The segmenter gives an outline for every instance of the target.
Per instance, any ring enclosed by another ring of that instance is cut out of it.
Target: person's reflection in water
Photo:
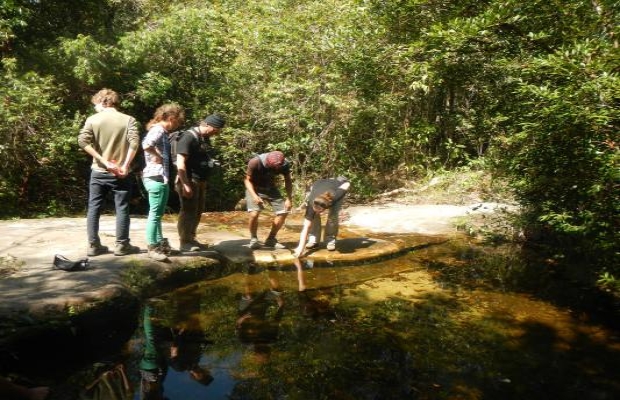
[[[192,379],[197,382],[206,386],[210,384],[214,379],[209,370],[199,365],[200,359],[204,351],[204,346],[207,342],[200,332],[193,332],[182,328],[180,329],[172,329],[173,339],[170,351],[170,366],[177,371],[187,371]]]
[[[166,400],[164,393],[164,381],[167,375],[169,365],[176,371],[187,371],[191,379],[202,385],[208,385],[214,380],[209,370],[199,365],[200,359],[204,351],[204,346],[207,342],[200,332],[183,328],[166,328],[153,324],[153,313],[152,306],[147,304],[144,308],[143,316],[144,346],[143,356],[140,362],[141,380],[141,400]]]
[[[265,289],[255,290],[255,284],[254,279],[260,278],[260,276],[254,275],[246,275],[245,287],[240,299],[238,309],[238,317],[236,323],[236,332],[241,343],[252,345],[253,351],[257,362],[262,364],[268,360],[271,352],[270,345],[276,341],[278,337],[279,327],[283,312],[284,300],[282,294],[278,289],[278,283],[274,274],[270,271],[269,280],[269,288]]]
[[[156,339],[156,333],[152,321],[152,307],[148,304],[144,306],[143,315],[144,348],[142,358],[140,362],[141,382],[141,400],[165,400],[163,384],[167,371],[166,360],[162,350],[158,346],[158,342]]]
[[[324,317],[332,322],[336,319],[336,315],[330,302],[331,293],[322,289],[314,288],[308,289],[306,283],[305,277],[304,264],[309,268],[313,268],[310,260],[303,261],[297,258],[293,260],[297,270],[298,286],[298,295],[300,310],[301,314],[312,319],[317,319],[320,317]]]

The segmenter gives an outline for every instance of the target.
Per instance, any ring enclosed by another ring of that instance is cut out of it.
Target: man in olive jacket
[[[136,119],[116,110],[120,100],[119,95],[111,89],[102,89],[91,98],[97,114],[88,117],[78,136],[78,145],[93,158],[89,186],[88,212],[87,212],[88,256],[96,256],[108,252],[108,247],[101,244],[99,233],[99,223],[101,210],[108,192],[112,191],[114,195],[116,218],[116,241],[114,254],[120,256],[140,252],[139,248],[130,244],[129,231],[130,224],[129,205],[131,194],[131,184],[129,176],[130,166],[139,148],[140,138]]]

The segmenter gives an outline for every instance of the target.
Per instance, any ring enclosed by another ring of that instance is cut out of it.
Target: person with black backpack
[[[180,242],[180,251],[201,251],[207,247],[196,240],[196,233],[200,218],[205,209],[207,180],[213,161],[211,157],[212,149],[210,138],[220,133],[226,122],[223,116],[217,114],[213,114],[206,117],[198,126],[191,128],[174,138],[176,142],[171,146],[175,154],[177,177],[175,189],[179,196],[180,208],[177,226]]]

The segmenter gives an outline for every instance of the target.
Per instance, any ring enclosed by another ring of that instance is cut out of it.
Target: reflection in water
[[[166,328],[161,326],[157,326],[153,323],[152,308],[151,304],[145,304],[143,311],[143,331],[144,335],[143,354],[139,364],[141,380],[140,400],[164,400],[164,382],[168,374],[168,366],[178,372],[187,372],[190,379],[206,387],[214,380],[208,369],[200,366],[200,361],[206,342],[199,333],[190,331],[183,326]]]
[[[202,282],[150,300],[142,315],[144,329],[136,332],[137,348],[131,348],[126,372],[138,389],[134,399],[204,400],[321,399],[530,399],[549,398],[583,400],[620,398],[620,340],[617,333],[595,323],[573,309],[541,300],[542,296],[511,291],[506,284],[499,290],[464,285],[466,269],[463,260],[471,259],[471,253],[443,245],[439,248],[418,249],[412,254],[396,259],[363,265],[333,265],[297,260],[294,265],[250,266],[248,273]],[[475,265],[473,283],[477,282],[479,274],[492,272],[489,264]],[[464,278],[446,282],[438,279],[447,275]],[[435,261],[435,265],[420,264],[425,258]],[[446,261],[437,269],[442,250]],[[77,398],[52,396],[50,400]]]
[[[275,274],[269,273],[269,287],[265,288],[257,287],[254,275],[246,274],[245,279],[244,291],[241,295],[238,306],[238,316],[235,327],[236,333],[241,343],[251,345],[258,362],[267,362],[271,351],[270,345],[276,341],[278,337],[279,326],[284,309],[284,298],[278,287],[278,282]]]
[[[374,265],[336,267],[310,264],[298,259],[293,266],[278,266],[264,269],[250,268],[251,272],[204,283],[167,296],[164,304],[178,302],[176,318],[190,320],[213,339],[213,344],[203,350],[202,364],[206,359],[214,379],[212,387],[219,385],[218,395],[211,392],[210,399],[321,399],[344,398],[367,399],[435,398],[439,399],[462,398],[475,399],[498,398],[512,399],[533,398],[544,391],[545,396],[564,399],[611,398],[620,393],[620,387],[612,378],[614,371],[620,368],[620,347],[609,334],[601,341],[601,330],[592,331],[566,313],[548,304],[517,294],[494,292],[490,295],[438,284],[428,272],[416,266],[413,256]],[[180,389],[186,400],[192,400],[187,385]],[[190,304],[201,304],[199,311],[191,310]],[[579,364],[580,359],[588,363],[587,369]],[[573,337],[566,335],[564,331],[576,332]],[[587,397],[588,390],[597,397]]]
[[[147,304],[144,308],[143,313],[143,321],[144,343],[143,355],[140,362],[141,384],[141,399],[146,400],[163,400],[163,392],[164,394],[163,384],[167,371],[167,367],[165,357],[161,348],[156,341],[154,329],[151,316],[152,310],[151,306]]]

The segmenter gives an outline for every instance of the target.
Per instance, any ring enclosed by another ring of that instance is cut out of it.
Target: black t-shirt
[[[328,191],[333,196],[332,205],[344,197],[346,193],[346,190],[338,188],[344,183],[336,179],[321,179],[316,181],[312,186],[310,193],[308,197],[308,203],[305,214],[305,219],[312,220],[316,214],[312,206],[315,199],[319,196]]]
[[[203,181],[207,179],[210,171],[209,166],[210,155],[213,150],[209,137],[203,137],[198,133],[196,128],[193,128],[183,134],[178,140],[176,147],[176,153],[186,155],[186,166],[188,178],[195,179]]]

